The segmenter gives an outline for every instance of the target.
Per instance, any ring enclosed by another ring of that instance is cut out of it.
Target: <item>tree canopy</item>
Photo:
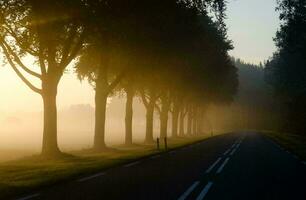
[[[280,29],[277,33],[275,39],[274,38],[277,48],[278,48],[273,57],[267,62],[266,77],[267,81],[273,86],[276,96],[283,102],[285,106],[283,110],[285,122],[285,128],[287,131],[298,132],[305,129],[305,121],[306,117],[305,113],[306,87],[306,78],[305,80],[306,72],[306,20],[306,0],[282,0],[278,2],[278,9],[280,12],[280,19],[282,22]]]
[[[227,37],[227,30],[224,22],[227,3],[223,0],[150,0],[146,1],[136,0],[49,0],[45,1],[33,0],[10,0],[0,2],[0,17],[0,44],[7,60],[20,79],[33,90],[42,95],[44,103],[44,124],[43,153],[50,154],[59,152],[57,144],[57,120],[56,99],[58,85],[67,66],[74,61],[77,75],[81,79],[88,79],[95,90],[95,105],[96,112],[94,148],[98,150],[105,148],[105,123],[107,98],[123,87],[127,96],[126,109],[127,138],[131,144],[132,103],[135,96],[140,95],[147,109],[147,135],[152,143],[152,116],[155,109],[159,111],[161,128],[160,137],[167,137],[168,120],[170,112],[174,121],[172,135],[177,136],[178,118],[184,122],[184,116],[188,113],[188,134],[201,132],[201,118],[207,104],[214,103],[228,103],[232,101],[238,85],[237,71],[227,52],[233,48],[231,42]],[[22,58],[32,56],[36,62],[32,67],[25,66]],[[27,76],[33,76],[41,81],[41,87],[35,86]]]

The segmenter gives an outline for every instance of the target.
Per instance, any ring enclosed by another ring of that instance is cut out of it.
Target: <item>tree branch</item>
[[[146,108],[148,108],[149,104],[148,100],[146,98],[143,90],[141,91],[140,92],[142,101]]]
[[[21,41],[11,28],[5,23],[5,26],[4,27],[7,32],[12,36],[10,37],[13,37],[18,45],[24,49],[25,51],[34,56],[37,56],[38,55],[37,52],[29,47],[26,47]]]
[[[41,89],[37,88],[31,83],[30,82],[30,81],[26,79],[18,69],[11,58],[9,53],[4,44],[1,41],[0,45],[3,49],[3,51],[8,60],[8,61],[13,69],[22,81],[32,90],[37,93],[42,94],[42,93]]]
[[[1,39],[3,46],[5,46],[5,47],[8,52],[8,54],[13,56],[15,61],[23,70],[31,75],[36,77],[40,79],[41,79],[42,76],[38,73],[35,72],[31,70],[23,64],[19,57],[16,54],[9,46],[4,39]]]
[[[38,44],[39,48],[38,53],[40,68],[42,76],[46,75],[47,71],[46,65],[45,64],[43,51],[44,49],[42,45],[41,38],[42,37],[38,37]],[[36,30],[39,36],[40,33],[40,30],[38,26],[36,24],[35,26]]]
[[[85,38],[85,33],[83,32],[76,43],[74,47],[69,54],[69,55],[66,56],[66,58],[63,57],[60,64],[60,67],[63,69],[75,58],[78,53],[82,48]]]
[[[110,93],[112,90],[113,92],[113,90],[120,82],[124,77],[126,73],[126,70],[125,70],[122,72],[117,76],[116,77],[114,81],[109,85],[107,92]]]
[[[161,114],[161,108],[159,107],[157,103],[155,103],[155,106],[159,114]]]
[[[40,49],[39,52],[39,63],[42,75],[42,76],[46,75],[47,71],[46,66],[43,59],[43,55]]]
[[[75,24],[72,29],[69,33],[69,35],[64,44],[60,66],[62,66],[66,61],[68,59],[69,53],[71,49],[73,42],[74,39],[77,33],[77,28]]]

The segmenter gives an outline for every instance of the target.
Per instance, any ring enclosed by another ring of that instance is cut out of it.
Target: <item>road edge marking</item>
[[[125,168],[127,168],[141,163],[141,161],[137,161],[135,162],[134,162],[124,165]]]
[[[38,193],[30,195],[29,195],[25,197],[17,199],[18,200],[26,200],[34,198],[40,196],[40,194]]]
[[[105,172],[100,172],[102,173],[99,173],[86,177],[78,179],[78,182],[82,182],[95,178],[105,175]]]
[[[155,155],[151,157],[151,159],[155,159],[162,156],[160,155]]]

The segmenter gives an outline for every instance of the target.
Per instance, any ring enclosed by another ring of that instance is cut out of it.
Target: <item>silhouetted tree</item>
[[[42,154],[47,156],[58,155],[60,152],[57,142],[57,115],[56,100],[58,84],[66,68],[72,61],[83,47],[86,30],[83,21],[86,15],[86,11],[85,6],[82,1],[62,0],[48,0],[44,1],[36,0],[10,0],[6,1],[0,1],[0,19],[1,23],[0,32],[0,44],[8,62],[19,78],[31,89],[42,96],[44,105],[44,120],[43,139]],[[35,65],[31,67],[27,66],[22,58],[31,56],[35,61]],[[41,88],[36,87],[30,77],[38,79],[41,84]],[[37,66],[41,72],[35,71]]]
[[[306,98],[306,69],[305,71],[306,61],[306,4],[306,0],[278,0],[278,9],[280,12],[280,20],[282,21],[280,29],[277,33],[275,39],[274,38],[277,48],[278,48],[272,59],[267,62],[266,67],[266,80],[273,86],[276,96],[285,106],[282,113],[285,113],[284,119],[285,129],[290,132],[294,132],[303,133],[306,127],[306,106],[305,102]]]

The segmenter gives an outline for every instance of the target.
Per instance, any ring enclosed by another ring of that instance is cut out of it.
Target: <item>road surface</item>
[[[268,139],[258,134],[252,133],[237,133],[218,136],[190,146],[165,153],[94,174],[35,193],[19,198],[24,200],[29,199],[48,199],[52,200],[69,199],[77,200],[126,199],[141,199],[145,200],[154,199],[177,200],[192,199],[199,200],[203,199],[208,200],[229,200],[234,199],[253,200],[280,200],[284,199],[293,200],[306,200],[306,167],[305,163],[292,154],[286,151]]]

